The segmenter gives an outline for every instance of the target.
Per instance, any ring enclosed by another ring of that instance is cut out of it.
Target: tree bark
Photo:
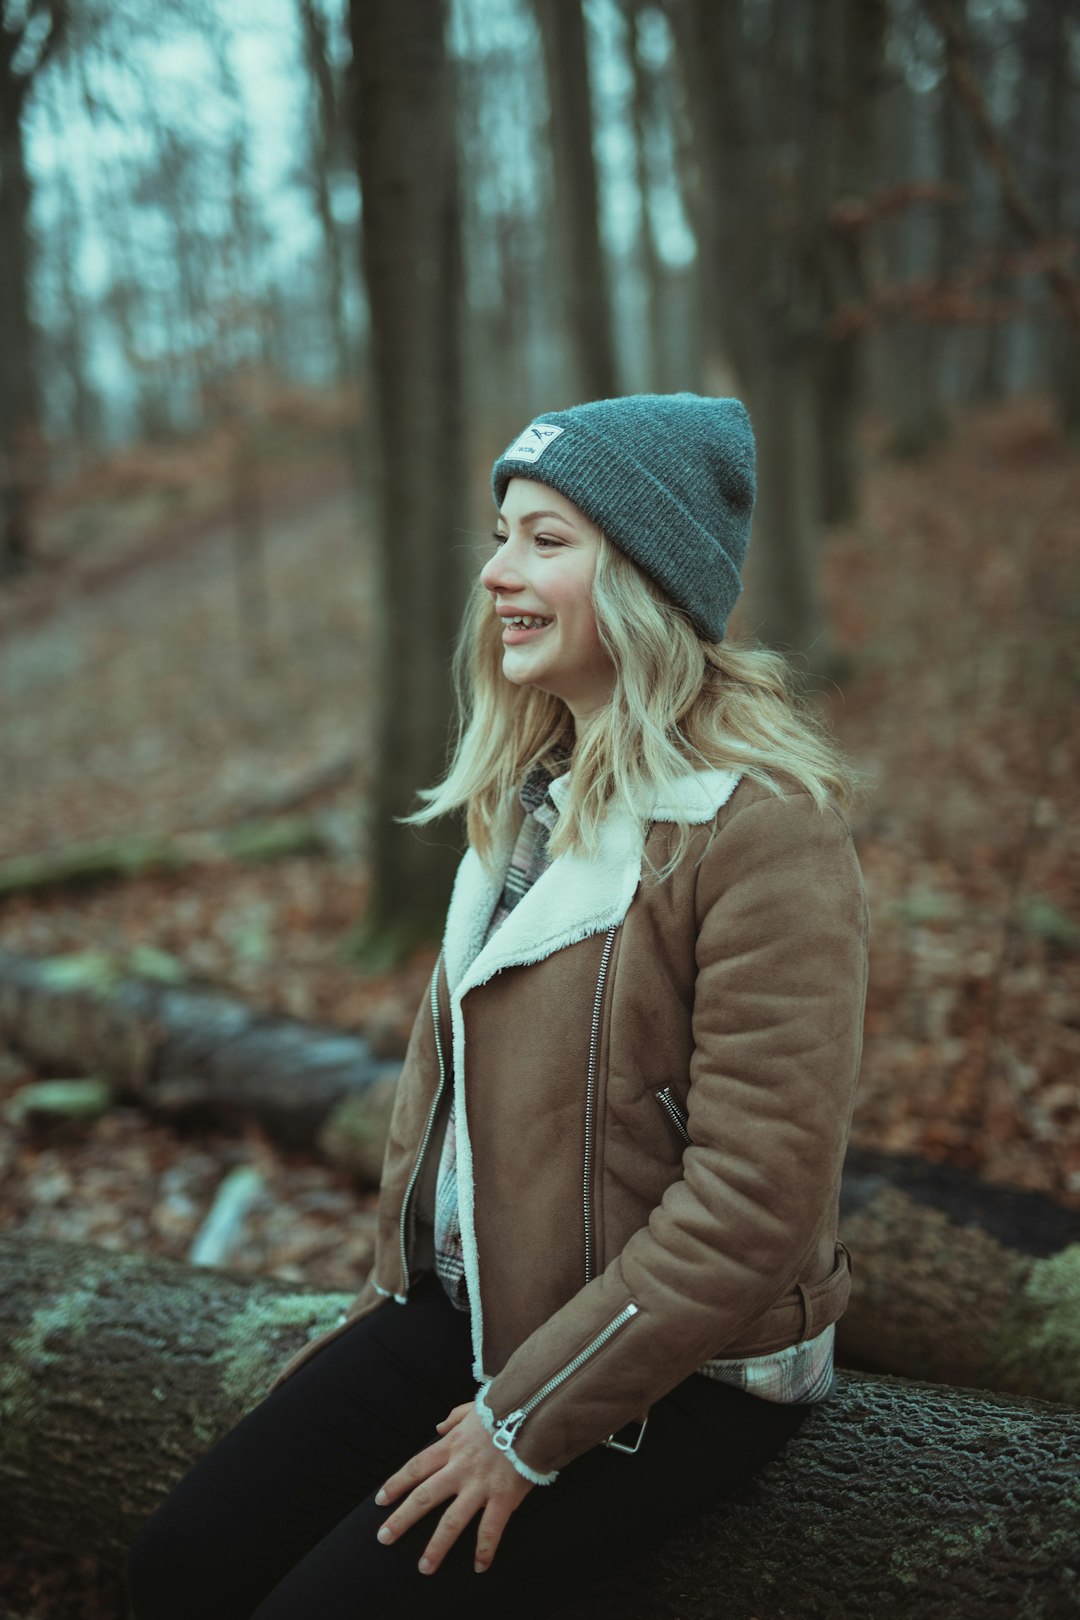
[[[1029,13],[1032,52],[1042,72],[1039,76],[1043,97],[1040,144],[1042,160],[1036,191],[1049,234],[1060,239],[1069,232],[1070,143],[1080,133],[1072,107],[1067,0],[1030,0]],[[1059,321],[1049,318],[1046,323],[1048,371],[1062,428],[1069,436],[1080,434],[1080,330],[1075,323],[1062,329]]]
[[[356,952],[373,968],[397,963],[418,942],[438,938],[460,852],[445,834],[399,826],[393,818],[416,808],[416,791],[443,773],[452,709],[448,668],[474,558],[458,541],[465,497],[461,359],[462,267],[452,64],[446,54],[442,0],[351,0],[350,16],[357,102],[357,151],[363,206],[363,258],[370,307],[379,459],[378,602],[374,656],[376,754],[371,828],[373,885],[366,914],[355,941]]]
[[[832,222],[834,205],[862,201],[873,188],[877,172],[877,102],[883,70],[886,23],[885,0],[852,4],[850,0],[829,0],[815,29],[808,129],[820,131],[820,150],[813,178],[817,191],[815,234],[820,241],[823,299],[827,309],[835,309],[864,292],[862,232],[843,231]],[[851,522],[856,517],[860,481],[856,427],[862,402],[864,337],[858,331],[829,336],[821,345],[816,368],[819,514],[825,526]]]
[[[33,84],[64,38],[68,20],[67,0],[46,0],[16,13],[0,30],[0,321],[0,578],[24,571],[32,561],[32,504],[41,473],[34,463],[40,435],[40,392],[31,313],[31,249],[30,218],[32,186],[26,159],[23,129],[24,110]],[[49,26],[43,36],[39,23],[47,17]]]
[[[625,1570],[596,1598],[573,1605],[565,1619],[726,1616],[733,1620],[885,1615],[923,1620],[1033,1620],[1064,1615],[1077,1596],[1072,1554],[1080,1499],[1080,1416],[1052,1404],[844,1373],[834,1398],[820,1407],[752,1491],[712,1511],[657,1558]],[[92,1248],[0,1239],[0,1375],[5,1419],[0,1435],[0,1535],[51,1562],[88,1549],[118,1564],[138,1526],[178,1478],[263,1395],[282,1363],[313,1334],[338,1320],[347,1300]]]
[[[347,1296],[297,1292],[271,1283],[235,1278],[221,1272],[74,1245],[27,1242],[16,1237],[0,1239],[0,1379],[5,1420],[0,1431],[0,1535],[54,1553],[73,1546],[120,1555],[138,1524],[190,1464],[255,1403],[278,1368],[314,1331],[324,1329],[348,1303]]]

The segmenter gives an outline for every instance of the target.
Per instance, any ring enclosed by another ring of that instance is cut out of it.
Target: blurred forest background
[[[228,992],[252,1008],[363,1035],[387,1062],[399,1057],[430,972],[461,830],[415,835],[391,822],[441,770],[450,715],[447,663],[469,576],[486,553],[491,459],[537,411],[616,393],[686,389],[743,396],[758,432],[760,493],[746,586],[730,634],[783,647],[872,787],[851,817],[872,905],[872,964],[855,1142],[919,1153],[1080,1206],[1080,735],[1078,731],[1080,328],[1080,4],[1068,0],[306,0],[4,0],[0,60],[0,989],[27,961],[48,962],[54,984],[108,988],[129,978]],[[372,1195],[343,1169],[277,1145],[256,1117],[230,1132],[179,1133],[114,1083],[12,1042],[0,1061],[0,1217],[10,1230],[189,1257],[229,1170],[258,1174],[221,1264],[336,1289],[359,1284],[372,1246]],[[55,1104],[32,1088],[49,1077],[105,1081],[100,1100]]]

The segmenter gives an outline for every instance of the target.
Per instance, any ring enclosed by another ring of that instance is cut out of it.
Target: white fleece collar
[[[552,861],[481,950],[481,943],[502,890],[512,849],[508,841],[494,853],[490,870],[470,847],[460,863],[449,907],[443,945],[448,986],[457,999],[508,966],[530,964],[595,933],[605,931],[623,920],[640,882],[646,830],[639,820],[612,806],[602,824],[599,851],[592,857],[570,851]],[[712,769],[679,777],[672,799],[654,801],[648,820],[705,823],[730,798],[742,772]],[[570,792],[570,772],[552,779],[549,792],[561,814]]]
[[[742,772],[717,769],[689,772],[676,780],[674,795],[666,801],[656,797],[648,807],[651,821],[686,821],[695,825],[708,821],[728,799],[741,777]],[[571,775],[569,771],[552,780],[548,791],[561,814],[564,810],[570,794]]]

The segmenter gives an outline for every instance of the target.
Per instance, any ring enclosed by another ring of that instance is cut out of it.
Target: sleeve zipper
[[[508,1451],[514,1443],[521,1426],[537,1406],[583,1365],[616,1333],[639,1312],[639,1306],[631,1300],[610,1323],[558,1372],[551,1377],[518,1409],[510,1413],[494,1427],[493,1442],[500,1451]]]

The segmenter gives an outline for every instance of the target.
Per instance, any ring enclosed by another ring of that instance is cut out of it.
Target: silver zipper
[[[686,1116],[678,1103],[670,1087],[666,1086],[652,1093],[671,1119],[676,1129],[686,1144],[690,1145],[692,1141],[688,1129]]]
[[[592,1234],[592,1196],[591,1192],[596,1083],[600,1016],[605,980],[617,926],[608,930],[603,949],[593,1007],[586,1095],[584,1140],[583,1202],[585,1266],[585,1282],[589,1283],[593,1274]]]
[[[441,957],[441,952],[431,982],[431,999],[435,1041],[440,1077],[430,1108],[417,1156],[402,1204],[399,1235],[402,1272],[402,1293],[407,1295],[410,1283],[406,1236],[409,1205],[420,1171],[434,1125],[436,1113],[445,1085],[445,1068],[440,1038],[438,996],[438,976]]]
[[[506,1452],[512,1446],[523,1423],[537,1406],[583,1365],[627,1322],[639,1312],[639,1306],[631,1300],[603,1330],[557,1373],[550,1378],[518,1409],[510,1413],[497,1424],[493,1432],[493,1442],[497,1449]]]

